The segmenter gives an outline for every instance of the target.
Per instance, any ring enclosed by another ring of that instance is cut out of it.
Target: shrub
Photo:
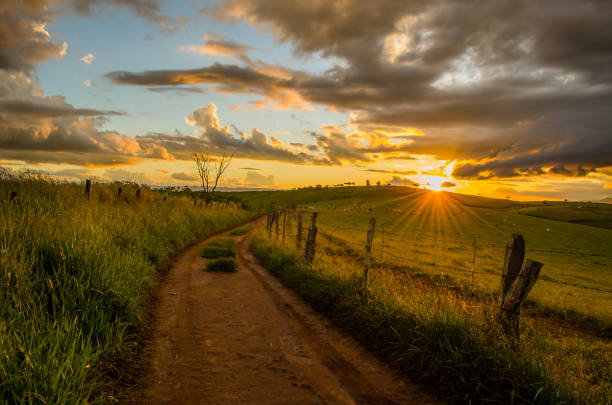
[[[232,272],[236,272],[238,267],[235,259],[227,257],[219,258],[209,261],[206,266],[206,270],[209,271]]]
[[[224,257],[235,257],[234,246],[235,243],[233,239],[225,238],[220,238],[212,241],[205,246],[202,252],[202,256],[205,258],[214,259]]]

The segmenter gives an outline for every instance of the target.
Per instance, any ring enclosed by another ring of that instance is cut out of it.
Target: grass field
[[[523,203],[446,193],[434,193],[415,189],[395,188],[356,187],[343,189],[292,191],[285,196],[277,193],[253,193],[249,200],[265,206],[268,198],[306,213],[318,211],[319,244],[323,247],[332,243],[342,243],[351,253],[362,256],[369,217],[377,220],[372,256],[375,264],[383,264],[399,271],[441,279],[446,283],[469,286],[495,294],[498,290],[507,240],[514,233],[522,233],[526,242],[526,257],[545,263],[538,282],[531,293],[528,305],[536,312],[547,315],[554,315],[575,325],[596,330],[612,338],[612,230],[569,222],[574,216],[563,222],[563,213],[579,203],[571,203],[550,207],[550,203]],[[542,209],[557,213],[554,220],[527,215],[524,211]],[[474,241],[476,246],[474,259]]]
[[[288,196],[274,195],[272,200],[294,207],[288,221],[289,241],[284,244],[259,234],[252,247],[257,256],[284,281],[304,295],[309,301],[377,350],[381,356],[408,373],[449,389],[449,394],[463,392],[467,398],[506,403],[514,395],[514,403],[612,403],[612,326],[612,230],[570,222],[563,214],[573,203],[524,203],[410,189],[362,188],[287,192]],[[513,350],[504,344],[495,318],[498,312],[497,296],[506,243],[512,233],[521,233],[526,240],[527,257],[544,263],[540,278],[530,295],[522,317],[520,346]],[[312,269],[303,263],[300,252],[295,251],[295,214],[298,210],[304,213],[304,230],[308,226],[310,212],[318,212],[317,251]],[[368,221],[373,216],[377,221],[374,242],[370,300],[364,300],[357,284],[363,271],[364,244]],[[554,210],[555,220],[526,215],[525,211],[541,208]],[[259,204],[267,205],[266,194],[255,196]],[[474,239],[476,243],[476,260],[474,264]]]
[[[263,212],[289,206],[290,211],[286,244],[257,235],[251,248],[280,278],[397,367],[450,393],[461,393],[476,400],[555,403],[612,403],[612,310],[612,230],[605,228],[612,216],[603,204],[517,202],[393,187],[314,188],[292,191],[223,193],[224,203],[201,207],[189,193],[166,194],[127,184],[95,185],[88,199],[81,184],[58,184],[33,176],[16,177],[0,172],[0,397],[4,403],[61,403],[112,402],[114,386],[121,377],[123,360],[137,350],[147,311],[145,303],[156,281],[160,263],[188,243],[245,222]],[[506,242],[512,233],[521,233],[526,241],[527,257],[545,263],[522,318],[522,336],[518,347],[508,347],[497,326],[497,292]],[[304,264],[295,246],[295,212],[304,212],[304,229],[310,212],[319,212],[317,250],[313,267]],[[367,222],[376,217],[371,287],[365,295],[360,285]],[[219,241],[217,247],[234,252],[233,242]],[[238,228],[232,235],[244,234],[249,228]],[[232,267],[222,263],[221,271]]]
[[[137,199],[137,187],[133,185],[94,185],[90,199],[86,198],[83,185],[57,184],[32,176],[16,177],[0,172],[0,358],[0,403],[37,403],[70,404],[94,402],[111,402],[114,385],[120,377],[122,360],[136,350],[146,315],[145,302],[156,280],[158,265],[179,248],[218,231],[238,225],[253,217],[256,212],[223,205],[199,208],[189,198],[158,193],[141,188]],[[18,193],[16,200],[11,199],[12,191]]]

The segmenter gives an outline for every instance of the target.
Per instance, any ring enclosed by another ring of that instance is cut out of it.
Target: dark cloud
[[[127,8],[139,17],[155,22],[161,31],[176,31],[182,29],[188,20],[183,15],[175,18],[164,14],[160,11],[160,0],[67,0],[66,4],[69,9],[73,10],[79,14],[87,16],[91,16],[99,14],[102,7]]]
[[[261,0],[230,0],[213,9],[205,7],[202,11],[224,22],[239,19],[272,30],[280,41],[293,43],[298,54],[318,53],[339,58],[343,62],[324,74],[314,75],[299,71],[273,85],[299,95],[304,100],[343,109],[357,110],[352,123],[363,128],[389,127],[426,129],[426,136],[409,138],[402,149],[414,153],[430,154],[442,159],[472,160],[456,170],[457,175],[479,176],[479,169],[491,170],[498,176],[540,173],[581,175],[611,163],[600,152],[606,149],[612,123],[609,112],[612,102],[612,27],[612,3],[597,1],[546,1],[535,3],[524,0],[509,3],[499,0],[481,4],[451,0],[424,2],[373,1],[366,4],[358,0],[335,2],[308,0],[274,4]],[[343,159],[360,160],[358,147],[342,146]],[[327,148],[333,157],[337,143],[332,136],[320,141],[333,143]],[[556,152],[540,153],[552,144]]]
[[[445,188],[452,188],[457,186],[457,184],[453,182],[447,181],[445,181],[441,183],[440,187]]]
[[[611,165],[612,87],[612,3],[595,0],[489,1],[485,4],[458,0],[433,0],[428,2],[347,0],[343,1],[303,0],[276,3],[263,0],[229,0],[201,10],[222,22],[241,20],[273,33],[280,42],[292,43],[298,56],[322,55],[337,64],[321,73],[294,70],[249,59],[250,47],[208,32],[203,45],[187,49],[238,58],[240,64],[215,64],[194,69],[161,70],[138,72],[116,71],[105,75],[116,84],[146,86],[152,91],[251,93],[262,97],[252,107],[304,108],[305,103],[321,104],[335,110],[352,112],[350,131],[328,126],[313,134],[314,144],[286,144],[255,129],[248,134],[221,126],[209,104],[188,116],[192,124],[201,130],[201,136],[150,134],[134,138],[99,130],[102,116],[116,113],[73,107],[61,99],[45,98],[28,74],[38,62],[63,55],[66,47],[47,34],[43,25],[51,21],[47,2],[32,0],[0,5],[0,107],[0,158],[21,151],[35,158],[60,151],[74,159],[85,159],[79,153],[94,155],[105,162],[112,152],[122,162],[149,156],[188,159],[191,152],[235,150],[239,157],[307,164],[370,164],[382,159],[412,158],[417,153],[455,162],[453,176],[472,179],[537,176],[584,176]],[[97,13],[102,6],[127,8],[169,30],[178,22],[162,14],[157,0],[68,0],[61,6],[85,15]],[[415,127],[425,135],[410,135]]]
[[[67,116],[91,116],[114,115],[122,115],[124,114],[116,111],[103,111],[92,109],[75,108],[69,105],[55,105],[51,103],[43,103],[38,100],[35,102],[23,100],[12,100],[0,100],[0,113],[7,113],[25,115],[40,118],[58,117]]]
[[[241,170],[256,171],[260,171],[262,170],[258,168],[248,167],[243,167],[239,168]]]
[[[178,86],[176,87],[149,87],[147,90],[158,93],[176,92],[177,93],[187,93],[202,94],[207,92],[206,89],[198,87],[193,86],[189,86],[183,87]]]
[[[47,6],[44,1],[26,0],[16,2],[6,1],[0,2],[0,69],[16,71],[29,71],[39,62],[61,55],[65,45],[62,43],[54,42],[46,31],[45,26],[50,20]]]
[[[135,73],[124,71],[116,71],[106,74],[106,77],[118,84],[156,86],[179,85],[205,83],[213,83],[222,84],[222,88],[231,91],[258,92],[271,90],[280,84],[281,80],[272,76],[258,72],[251,68],[234,65],[227,65],[216,63],[210,66],[197,69],[181,70],[163,70],[147,71],[139,73]]]

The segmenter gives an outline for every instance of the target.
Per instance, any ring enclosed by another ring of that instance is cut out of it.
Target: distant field
[[[565,203],[562,205],[557,205],[530,207],[519,210],[519,213],[526,215],[543,218],[592,226],[612,229],[612,205],[602,203],[598,204],[588,203]]]

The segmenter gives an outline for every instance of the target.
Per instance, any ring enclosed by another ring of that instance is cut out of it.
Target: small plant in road
[[[228,257],[224,257],[209,261],[206,265],[206,270],[209,271],[232,272],[236,272],[238,267],[235,259]]]

